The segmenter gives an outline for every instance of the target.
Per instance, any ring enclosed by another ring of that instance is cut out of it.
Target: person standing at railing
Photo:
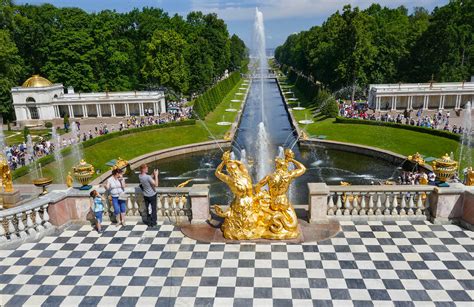
[[[125,186],[125,181],[123,177],[123,171],[120,169],[113,169],[112,172],[112,176],[105,182],[105,187],[109,194],[112,198],[112,202],[114,209],[114,213],[118,223],[120,216],[120,221],[123,226],[125,226],[126,202]]]
[[[159,182],[158,177],[159,173],[158,169],[155,169],[152,176],[148,174],[148,165],[143,163],[140,167],[140,172],[139,176],[140,186],[143,192],[147,217],[147,223],[149,227],[157,227],[157,196],[156,187],[158,187]]]

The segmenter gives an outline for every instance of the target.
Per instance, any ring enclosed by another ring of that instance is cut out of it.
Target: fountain
[[[472,162],[472,138],[473,130],[472,107],[471,102],[467,102],[464,109],[462,122],[463,132],[461,139],[459,162],[460,165],[465,165],[467,169],[468,167],[473,167]],[[469,170],[465,169],[465,176],[469,175]]]
[[[225,121],[225,117],[226,116],[222,115],[222,121],[218,122],[217,121],[217,125],[222,126],[227,126],[232,125],[232,123],[227,121]]]
[[[38,162],[39,170],[39,177],[32,180],[32,183],[36,186],[42,188],[42,193],[41,191],[40,195],[44,195],[48,193],[47,188],[52,182],[52,178],[46,177],[43,176],[41,164],[39,163]]]
[[[314,123],[314,121],[310,119],[307,118],[307,114],[305,114],[305,119],[303,120],[297,121],[301,124],[310,124]]]
[[[29,166],[30,172],[34,178],[38,178],[38,171],[37,166],[35,161],[34,146],[33,144],[31,135],[27,135],[26,149],[27,151],[27,163]]]
[[[77,125],[74,121],[71,125],[72,144],[71,148],[71,152],[73,159],[73,163],[75,164],[79,163],[82,159],[82,153],[80,141],[80,133]]]
[[[58,167],[57,170],[60,176],[60,183],[64,183],[64,169],[62,157],[61,152],[61,143],[59,134],[57,134],[56,129],[53,124],[51,135],[51,140],[54,145],[54,152],[53,150],[54,157]]]

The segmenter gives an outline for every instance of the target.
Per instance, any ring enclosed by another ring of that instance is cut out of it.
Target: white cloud
[[[255,0],[233,1],[211,0],[192,0],[192,6],[193,10],[200,10],[204,12],[215,12],[222,18],[226,20],[250,20],[254,18],[255,8],[257,5],[264,14],[266,20],[289,18],[306,17],[304,18],[327,16],[337,10],[341,10],[345,4],[349,4],[353,7],[357,6],[363,8],[370,6],[374,2],[379,3],[384,6],[395,7],[402,5],[410,9],[416,6],[420,6],[428,8],[432,8],[437,5],[445,5],[449,0],[417,0],[415,4],[413,0],[384,0],[380,1],[366,0]]]

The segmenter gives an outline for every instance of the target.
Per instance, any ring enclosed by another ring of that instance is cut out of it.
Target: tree
[[[0,29],[0,112],[7,122],[13,119],[13,110],[10,92],[11,88],[17,85],[18,80],[22,72],[22,59],[18,54],[18,50],[15,44],[10,37],[8,30]]]
[[[147,46],[148,46],[145,63],[141,71],[144,77],[149,83],[172,88],[174,90],[180,92],[186,92],[188,88],[189,71],[182,52],[187,49],[187,44],[180,34],[173,30],[156,30]]]

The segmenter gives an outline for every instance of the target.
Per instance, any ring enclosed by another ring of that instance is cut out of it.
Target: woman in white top
[[[108,191],[112,198],[112,202],[114,209],[114,213],[118,222],[120,216],[120,221],[123,226],[125,226],[126,200],[119,199],[120,194],[125,192],[125,181],[122,175],[123,171],[120,169],[114,169],[112,172],[112,176],[106,181],[105,186],[106,190]]]

